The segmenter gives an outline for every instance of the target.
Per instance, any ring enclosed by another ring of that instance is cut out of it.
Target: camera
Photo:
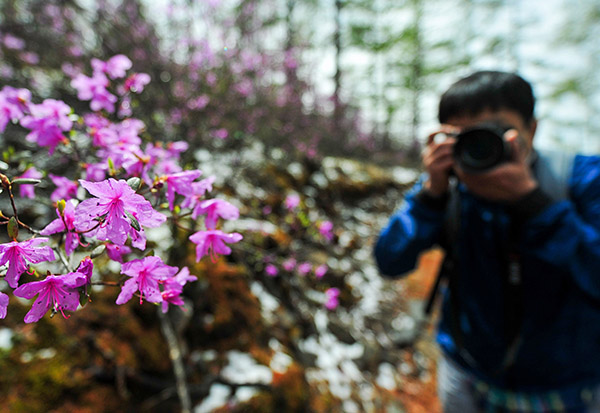
[[[511,150],[510,145],[503,137],[505,132],[512,128],[495,123],[483,123],[464,130],[456,135],[456,143],[453,149],[453,156],[458,165],[467,173],[480,173],[485,172],[493,168],[502,163],[511,159]]]

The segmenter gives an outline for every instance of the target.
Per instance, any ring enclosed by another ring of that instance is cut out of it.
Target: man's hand
[[[436,136],[443,134],[452,134],[456,131],[448,127],[444,127],[428,136],[427,144],[422,154],[424,168],[427,172],[429,176],[423,187],[434,197],[441,197],[448,191],[449,183],[449,176],[454,164],[453,151],[453,147],[456,142],[454,138],[447,138],[441,142],[436,142]]]
[[[460,180],[466,185],[470,192],[480,197],[491,201],[510,202],[516,201],[536,188],[538,184],[532,175],[531,170],[527,162],[527,151],[525,147],[519,140],[518,132],[513,129],[506,132],[504,137],[511,147],[512,153],[512,159],[487,172],[478,174],[469,174],[462,171],[459,167],[455,167],[455,171]]]

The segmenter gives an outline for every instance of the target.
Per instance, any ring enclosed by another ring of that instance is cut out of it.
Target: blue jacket
[[[460,355],[450,333],[450,311],[448,292],[444,291],[444,301],[437,339],[444,352],[478,377],[494,385],[526,391],[544,391],[576,386],[600,385],[600,157],[577,155],[573,161],[568,186],[568,200],[554,201],[543,195],[544,202],[535,202],[517,207],[488,202],[472,195],[461,185],[460,229],[458,239],[460,272],[457,292],[460,305],[459,318],[466,352],[476,361],[476,367]],[[401,275],[413,269],[419,254],[440,242],[446,208],[425,202],[418,183],[406,196],[404,204],[392,217],[381,233],[375,248],[375,256],[381,272],[389,276]],[[513,366],[498,373],[507,348],[504,332],[504,310],[502,256],[499,252],[506,245],[510,220],[519,220],[516,248],[521,257],[523,305],[521,332],[522,341]]]

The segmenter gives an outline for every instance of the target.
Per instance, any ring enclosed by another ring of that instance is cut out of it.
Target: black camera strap
[[[448,298],[450,307],[449,322],[450,333],[460,356],[469,364],[477,367],[477,363],[474,359],[467,351],[464,345],[464,336],[460,324],[460,312],[459,279],[460,275],[459,264],[459,239],[461,220],[461,206],[460,193],[458,189],[458,181],[453,179],[449,188],[449,195],[448,204],[440,241],[440,246],[445,250],[445,255],[442,263],[440,267],[434,284],[429,294],[425,308],[425,315],[429,317],[443,284],[446,284],[449,294]]]
[[[524,317],[524,296],[522,280],[521,255],[517,250],[518,236],[518,224],[515,222],[511,222],[509,228],[502,250],[503,260],[503,286],[504,308],[504,332],[506,347],[506,351],[501,365],[498,370],[498,373],[505,372],[514,363],[520,347],[522,340],[521,334]]]

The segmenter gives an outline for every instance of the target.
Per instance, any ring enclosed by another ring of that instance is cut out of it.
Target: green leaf
[[[92,259],[96,258],[103,254],[106,248],[107,247],[103,244],[102,244],[98,246],[91,252],[90,257]]]
[[[141,227],[139,223],[135,217],[132,214],[125,210],[125,212],[126,216],[130,219],[130,223],[131,225],[135,230],[140,231],[141,229]]]
[[[79,302],[82,308],[87,304],[90,302],[89,295],[88,293],[84,291],[80,291],[79,296]]]
[[[132,177],[127,180],[127,183],[131,189],[137,192],[141,186],[142,182],[142,180],[138,177]]]
[[[18,236],[18,230],[19,232],[17,219],[13,216],[9,220],[7,227],[8,236],[15,241]]]
[[[36,185],[42,182],[41,181],[40,179],[26,178],[17,178],[12,181],[12,184],[21,184]]]

